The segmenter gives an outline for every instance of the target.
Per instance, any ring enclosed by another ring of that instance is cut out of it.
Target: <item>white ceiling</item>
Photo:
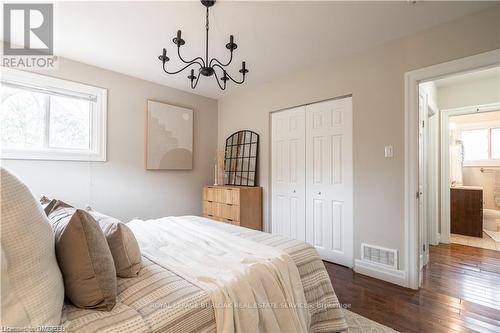
[[[202,77],[194,93],[215,98],[219,98],[246,86],[253,86],[282,77],[290,73],[330,59],[360,51],[373,46],[491,6],[491,3],[471,2],[417,2],[414,6],[407,1],[395,2],[256,2],[240,2],[218,1],[210,11],[210,55],[225,61],[228,55],[225,45],[228,41],[229,35],[233,34],[238,47],[234,55],[234,65],[229,73],[236,73],[244,59],[250,71],[246,83],[237,87],[232,83],[224,93],[220,91],[213,77]],[[171,41],[179,28],[186,43],[181,49],[184,58],[204,55],[205,9],[198,1],[165,2],[58,2],[55,7],[55,52],[61,56],[191,92],[187,71],[176,75],[168,75],[162,72],[158,56],[165,46],[171,59],[169,69],[180,67],[176,54],[176,47]]]

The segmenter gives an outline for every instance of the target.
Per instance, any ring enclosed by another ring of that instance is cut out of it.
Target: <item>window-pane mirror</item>
[[[258,150],[258,145],[259,137],[257,133],[247,130],[243,130],[233,134],[226,139],[225,158],[225,185],[252,186],[256,185]]]

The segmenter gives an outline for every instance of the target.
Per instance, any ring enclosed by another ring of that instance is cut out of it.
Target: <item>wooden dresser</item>
[[[215,220],[240,226],[258,230],[262,230],[262,187],[256,187],[222,186],[205,186],[203,189],[203,216]]]

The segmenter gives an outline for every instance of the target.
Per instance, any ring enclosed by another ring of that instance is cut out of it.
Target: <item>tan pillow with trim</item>
[[[114,262],[117,276],[124,278],[137,276],[141,268],[142,257],[138,243],[134,235],[130,229],[126,224],[117,219],[100,213],[93,210],[89,206],[86,209],[92,217],[96,220],[106,237]]]
[[[74,208],[58,200],[48,215],[49,220],[54,231],[56,242],[56,255],[63,277],[66,296],[76,307],[110,311],[116,303],[117,285],[116,272],[112,256],[105,237],[99,226],[91,215],[86,211]]]

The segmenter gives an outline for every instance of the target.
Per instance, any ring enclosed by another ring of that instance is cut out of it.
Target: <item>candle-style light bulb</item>
[[[230,35],[230,44],[233,44],[234,40],[234,36],[232,35]]]
[[[177,33],[177,39],[180,40],[181,38],[181,30],[178,30]]]
[[[162,61],[164,65],[165,63],[167,58],[166,53],[166,48],[163,48],[162,57]]]

